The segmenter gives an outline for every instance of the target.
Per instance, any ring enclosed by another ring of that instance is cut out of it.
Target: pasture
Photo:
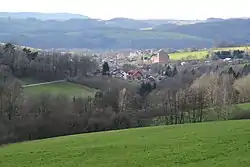
[[[208,54],[209,56],[209,52],[207,51],[197,51],[195,52],[182,52],[169,54],[171,60],[183,60],[181,59],[186,60],[201,59],[205,59]]]
[[[250,50],[250,46],[244,46],[240,47],[230,47],[220,48],[216,48],[205,50],[190,52],[182,52],[169,54],[171,60],[186,60],[201,59],[205,59],[208,54],[209,56],[209,52],[212,51],[221,51],[238,50]]]
[[[23,91],[24,91],[24,95],[28,95],[26,96],[33,95],[39,95],[45,93],[50,93],[56,95],[63,95],[71,97],[75,96],[77,97],[81,97],[92,96],[94,92],[94,90],[90,88],[80,85],[67,82],[61,82],[59,83],[55,83],[43,85],[33,86],[29,87],[25,87]]]
[[[246,167],[250,166],[250,139],[250,121],[229,121],[169,126],[164,126],[125,130],[86,134],[61,137],[22,143],[8,145],[0,148],[0,166],[7,167],[14,167],[18,166],[23,167],[56,167],[60,166],[67,167],[148,167],[164,167],[168,166],[183,167],[217,167],[222,166],[233,167],[237,166]]]

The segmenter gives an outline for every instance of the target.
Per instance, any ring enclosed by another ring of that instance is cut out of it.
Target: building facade
[[[156,55],[151,58],[152,62],[153,63],[168,64],[169,62],[169,56],[165,51],[161,50],[159,50],[159,51]]]

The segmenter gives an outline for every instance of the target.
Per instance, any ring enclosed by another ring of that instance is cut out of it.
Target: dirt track
[[[55,83],[65,82],[67,80],[56,80],[58,81],[47,82],[34,84],[24,85],[22,86],[23,88],[35,86],[43,85]]]

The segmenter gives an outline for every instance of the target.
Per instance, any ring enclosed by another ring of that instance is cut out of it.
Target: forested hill
[[[88,19],[88,17],[83,15],[78,14],[62,13],[48,13],[30,12],[22,12],[16,13],[4,12],[0,12],[0,18],[5,18],[22,19],[35,18],[41,20],[56,20],[60,21],[60,20],[77,19]]]
[[[65,20],[58,20],[51,17],[44,19],[38,17],[17,18],[19,17],[4,17],[4,13],[0,13],[0,42],[11,42],[17,44],[44,49],[55,48],[67,48],[65,49],[76,48],[103,49],[137,48],[160,48],[165,47],[178,49],[181,48],[195,47],[199,48],[210,47],[216,42],[220,42],[225,41],[234,44],[249,44],[250,30],[250,19],[230,19],[226,20],[220,19],[212,19],[205,21],[184,21],[162,20],[137,20],[122,18],[117,18],[109,20],[100,20],[87,18],[83,19],[76,16]]]

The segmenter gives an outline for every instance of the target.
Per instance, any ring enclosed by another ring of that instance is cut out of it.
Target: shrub
[[[112,123],[113,129],[123,129],[130,128],[132,127],[132,123],[128,115],[129,114],[123,113],[119,113],[115,115],[112,119]]]

